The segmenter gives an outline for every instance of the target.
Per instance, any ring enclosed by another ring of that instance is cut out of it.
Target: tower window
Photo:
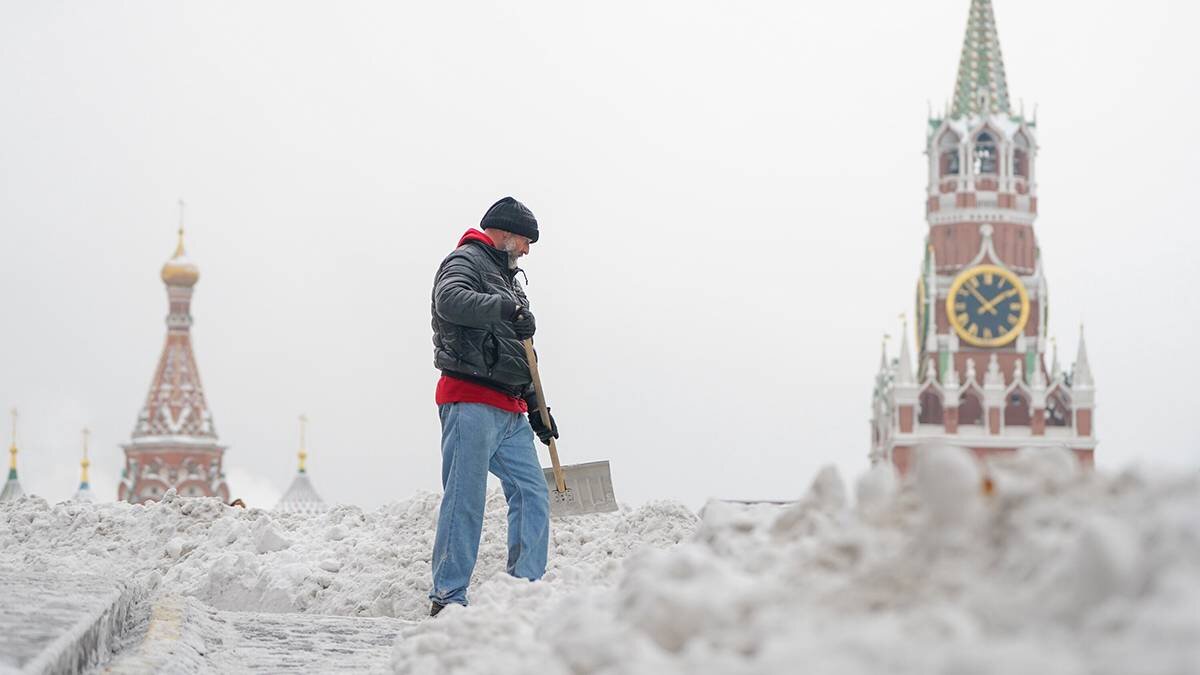
[[[984,414],[983,403],[980,396],[975,392],[971,390],[967,390],[960,398],[958,412],[958,423],[961,425],[982,425],[984,422]]]
[[[1008,396],[1004,412],[1004,422],[1006,426],[1029,426],[1031,422],[1031,417],[1029,401],[1026,395],[1018,391],[1014,391]]]
[[[959,174],[959,154],[957,150],[942,151],[940,158],[940,176],[951,176]]]
[[[1023,133],[1018,133],[1014,140],[1013,171],[1014,175],[1020,177],[1029,179],[1029,143]]]
[[[944,420],[943,413],[943,408],[941,399],[936,392],[930,389],[927,389],[920,394],[919,403],[920,408],[918,422],[920,424],[943,424]]]
[[[952,132],[948,132],[942,136],[939,142],[939,176],[951,176],[960,174],[959,155],[958,147],[959,141],[959,137]]]
[[[974,160],[973,169],[975,174],[993,175],[997,173],[997,150],[994,138],[987,132],[982,132],[977,135],[974,150]]]

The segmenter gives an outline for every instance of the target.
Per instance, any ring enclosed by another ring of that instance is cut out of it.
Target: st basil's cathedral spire
[[[166,340],[147,397],[138,417],[130,442],[122,446],[127,457],[118,491],[118,499],[138,503],[160,499],[168,489],[175,488],[180,496],[215,496],[228,503],[229,495],[222,464],[225,447],[220,445],[201,382],[192,347],[190,330],[193,320],[190,311],[192,294],[199,277],[199,269],[185,254],[181,204],[181,221],[175,253],[162,267],[161,278],[166,287],[169,305]]]

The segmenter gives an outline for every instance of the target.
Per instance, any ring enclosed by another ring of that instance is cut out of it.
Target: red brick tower
[[[160,499],[168,488],[175,488],[181,496],[215,496],[228,503],[230,497],[221,463],[225,447],[219,444],[212,417],[206,402],[190,339],[190,300],[199,276],[198,268],[185,256],[182,225],[175,255],[162,268],[161,277],[166,286],[169,303],[166,340],[145,404],[140,413],[130,442],[122,446],[127,456],[117,499],[138,503]]]
[[[1069,447],[1085,464],[1091,464],[1097,442],[1094,433],[1094,385],[1081,329],[1077,360],[1071,374],[1062,373],[1055,349],[1051,367],[1046,367],[1048,302],[1047,284],[1033,227],[1037,212],[1036,153],[1036,121],[1012,112],[991,1],[972,0],[952,104],[942,117],[930,119],[927,131],[928,183],[926,207],[928,227],[924,259],[918,279],[915,335],[919,348],[915,368],[905,329],[899,359],[882,362],[874,393],[871,461],[892,461],[902,473],[908,471],[915,447],[925,443],[943,442],[970,447],[979,456],[1029,447]]]

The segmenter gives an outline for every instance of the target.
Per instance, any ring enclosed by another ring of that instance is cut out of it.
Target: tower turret
[[[9,472],[4,486],[0,493],[0,501],[14,500],[26,495],[19,481],[17,467],[17,457],[18,453],[17,440],[17,430],[18,412],[14,407],[11,411],[12,427],[12,437],[9,451],[10,457]]]
[[[81,467],[81,479],[78,489],[73,498],[75,501],[86,502],[94,502],[95,498],[90,488],[89,477],[89,473],[90,461],[88,457],[88,443],[90,435],[90,430],[85,427],[82,431],[83,443],[82,458],[80,463]]]

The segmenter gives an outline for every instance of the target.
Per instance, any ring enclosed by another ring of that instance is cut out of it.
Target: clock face
[[[1022,333],[1029,319],[1030,307],[1027,291],[1018,277],[1006,269],[992,265],[981,265],[965,271],[952,283],[946,303],[946,310],[951,324],[961,339],[971,345],[982,347],[998,347],[1009,343]]]

